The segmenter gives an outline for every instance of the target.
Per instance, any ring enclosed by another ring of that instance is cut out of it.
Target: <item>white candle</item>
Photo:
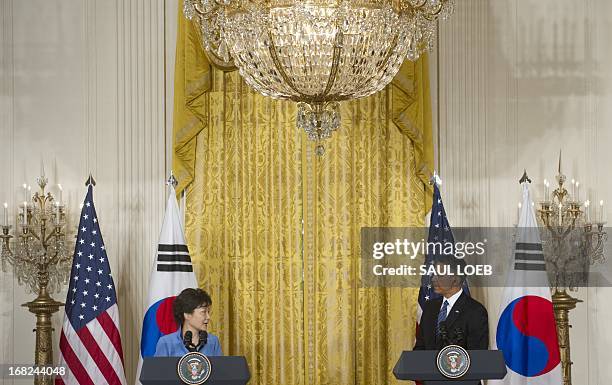
[[[548,186],[549,188],[549,182],[545,179],[544,178],[544,183],[545,197],[545,201],[548,201],[549,199],[549,191]]]
[[[27,203],[28,197],[28,187],[26,183],[25,183],[21,186],[23,186],[24,192],[24,201],[26,201]]]
[[[23,225],[27,225],[28,223],[27,207],[28,207],[27,201],[24,201],[23,204],[23,222],[22,220]]]
[[[587,223],[591,223],[590,216],[590,201],[588,200],[586,200],[584,204],[585,208],[586,216],[586,221]]]
[[[580,202],[580,184],[577,180],[576,185],[576,194],[575,201]]]
[[[63,189],[61,185],[62,184],[58,184],[59,192],[59,202],[60,204],[63,203]]]
[[[8,204],[6,201],[3,205],[4,209],[4,226],[8,226]]]
[[[602,200],[600,200],[599,221],[599,223],[603,223],[604,221],[604,201]]]
[[[55,205],[56,209],[56,213],[55,224],[58,225],[59,225],[60,221],[60,203],[58,202],[57,201]]]
[[[562,220],[562,205],[560,202],[558,206],[559,209],[558,214],[559,212],[558,216],[559,226],[562,226],[563,221]]]
[[[520,216],[521,212],[522,204],[521,202],[518,202],[517,217],[517,224],[518,224],[520,220]]]

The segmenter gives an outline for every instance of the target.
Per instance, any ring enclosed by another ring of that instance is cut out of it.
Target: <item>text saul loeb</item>
[[[402,265],[395,267],[385,267],[382,265],[373,265],[373,271],[374,275],[390,275],[402,275],[406,276],[423,275],[437,275],[450,276],[454,275],[463,276],[489,276],[493,274],[493,270],[492,266],[488,264],[470,265],[461,266],[439,265],[421,265],[417,267],[408,265]]]

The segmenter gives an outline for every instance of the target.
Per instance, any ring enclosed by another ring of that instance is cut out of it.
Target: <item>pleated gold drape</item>
[[[326,144],[326,154],[321,159],[314,156],[312,143],[295,127],[295,105],[259,96],[244,84],[237,73],[226,73],[210,68],[202,54],[195,29],[179,14],[179,30],[175,87],[175,131],[174,166],[182,186],[188,185],[186,234],[200,285],[211,293],[213,300],[212,332],[219,335],[225,354],[246,356],[252,373],[251,384],[395,384],[391,370],[401,351],[413,347],[417,289],[383,288],[363,288],[360,284],[360,231],[363,226],[422,226],[430,194],[426,190],[433,160],[426,58],[416,63],[406,63],[391,87],[373,97],[342,104],[342,126]]]
[[[307,348],[307,359],[314,369],[307,373],[308,384],[382,384],[395,383],[391,371],[402,350],[411,348],[414,338],[416,289],[384,288],[362,288],[360,284],[360,231],[363,226],[423,226],[425,193],[423,184],[416,172],[416,151],[412,141],[391,124],[391,89],[368,98],[346,104],[343,109],[343,122],[341,130],[328,145],[328,153],[320,161],[310,160],[306,167],[314,170],[312,177],[306,174],[305,228],[310,230],[313,237],[305,239],[304,248],[307,316],[305,332],[315,345]]]

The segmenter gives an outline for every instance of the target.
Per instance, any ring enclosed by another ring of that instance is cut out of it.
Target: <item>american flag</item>
[[[121,341],[116,293],[104,244],[93,201],[93,185],[90,183],[82,209],[65,309],[65,313],[60,340],[60,365],[66,367],[66,374],[55,379],[55,385],[80,385],[107,384],[111,385],[126,384]]]
[[[428,238],[428,242],[449,242],[454,243],[454,239],[441,198],[437,178],[434,176],[434,189]],[[433,290],[432,279],[432,275],[423,275],[418,299],[417,316],[417,328],[425,305],[428,301],[441,297]],[[428,268],[433,265],[440,255],[434,252],[432,253],[427,253],[425,260],[425,264]],[[469,296],[469,290],[465,281],[463,289]],[[430,248],[435,252],[439,248]]]

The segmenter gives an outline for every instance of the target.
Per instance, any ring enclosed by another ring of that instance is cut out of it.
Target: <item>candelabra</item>
[[[0,254],[2,269],[5,273],[10,263],[19,284],[27,287],[33,293],[38,294],[35,299],[23,305],[32,313],[36,315],[36,323],[35,364],[39,366],[51,365],[53,361],[51,316],[64,304],[53,299],[49,293],[58,292],[68,281],[72,258],[66,247],[66,212],[61,200],[61,185],[60,189],[60,198],[57,202],[53,195],[45,191],[48,181],[43,173],[36,181],[41,190],[30,197],[30,187],[24,184],[24,202],[19,208],[19,213],[16,217],[16,233],[11,234],[12,227],[9,223],[8,204],[4,203],[4,221],[0,238]],[[52,384],[51,377],[36,377],[35,384]]]
[[[569,311],[575,308],[578,302],[583,302],[567,294],[567,289],[574,289],[579,286],[585,285],[590,265],[601,262],[605,259],[603,246],[608,236],[604,230],[604,216],[603,202],[601,200],[596,222],[591,220],[591,208],[590,201],[581,202],[579,197],[580,183],[572,179],[571,195],[564,186],[567,177],[561,172],[561,156],[560,156],[556,187],[550,197],[549,190],[550,184],[545,180],[545,200],[540,203],[539,214],[539,222],[545,229],[543,235],[546,261],[549,267],[549,273],[553,290],[552,299],[557,327],[563,378],[563,385],[571,385],[571,360],[569,331],[571,327],[569,323]]]

